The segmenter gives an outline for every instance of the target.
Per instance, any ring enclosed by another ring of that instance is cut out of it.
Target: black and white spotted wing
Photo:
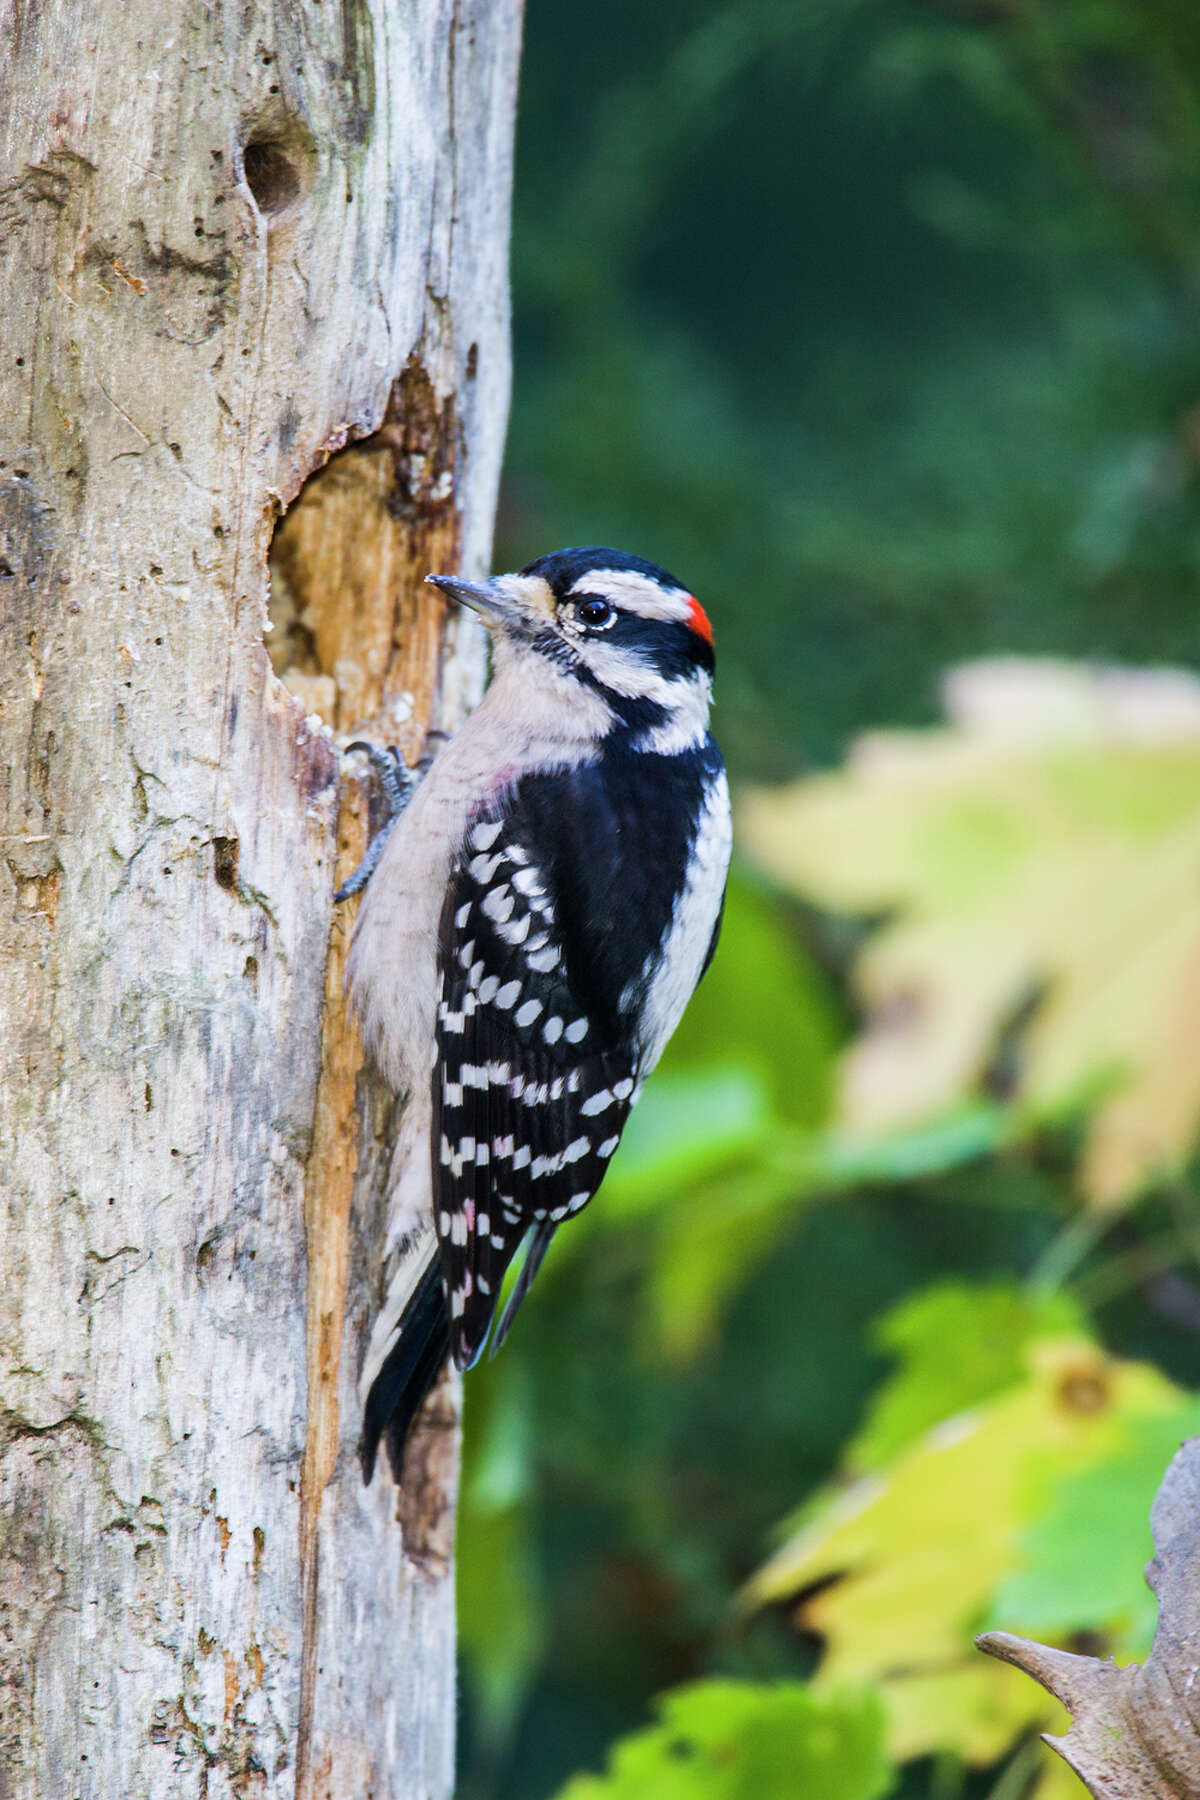
[[[439,933],[439,999],[433,1091],[433,1204],[449,1309],[452,1352],[460,1368],[472,1364],[486,1341],[504,1274],[527,1231],[535,1227],[525,1270],[501,1328],[502,1336],[558,1223],[583,1207],[599,1186],[636,1095],[637,1071],[633,1049],[615,1036],[572,974],[569,932],[557,915],[553,865],[539,858],[518,809],[502,818],[483,817],[474,822],[448,887]]]

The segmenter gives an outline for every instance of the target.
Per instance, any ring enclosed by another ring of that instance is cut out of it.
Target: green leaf
[[[1025,1376],[1028,1348],[1039,1337],[1083,1335],[1084,1320],[1077,1305],[1064,1294],[1034,1294],[1002,1281],[984,1287],[949,1281],[916,1293],[884,1317],[876,1332],[878,1344],[898,1358],[900,1367],[877,1390],[866,1421],[849,1448],[848,1459],[853,1470],[864,1471],[884,1464],[902,1448],[943,1419],[950,1418],[1011,1387]]]
[[[886,1466],[849,1486],[830,1489],[803,1515],[800,1528],[753,1579],[747,1597],[753,1606],[802,1598],[804,1623],[827,1640],[819,1683],[880,1683],[889,1713],[889,1750],[899,1760],[950,1747],[974,1764],[996,1760],[1023,1728],[1049,1724],[1046,1697],[981,1664],[972,1643],[996,1591],[1018,1565],[1025,1536],[1062,1482],[1075,1475],[1084,1483],[1108,1460],[1125,1452],[1133,1427],[1178,1417],[1180,1392],[1151,1366],[1105,1357],[1093,1344],[1078,1338],[1039,1338],[1027,1343],[1023,1377],[973,1410],[944,1421],[902,1449]],[[1008,1618],[1011,1628],[1024,1631],[1027,1621]]]
[[[577,1775],[560,1792],[559,1800],[792,1800],[801,1795],[819,1796],[821,1800],[877,1800],[890,1785],[891,1773],[882,1748],[883,1716],[878,1699],[870,1693],[822,1693],[792,1682],[768,1685],[712,1680],[668,1693],[657,1702],[661,1722],[616,1743],[605,1775]]]
[[[1059,1484],[1047,1509],[1034,1520],[1021,1542],[1020,1565],[995,1591],[987,1627],[1060,1638],[1074,1632],[1103,1630],[1111,1649],[1127,1655],[1144,1655],[1153,1640],[1157,1604],[1143,1577],[1143,1568],[1153,1549],[1148,1515],[1164,1471],[1182,1441],[1200,1431],[1200,1400],[1193,1399],[1164,1415],[1131,1421],[1125,1444],[1083,1475],[1071,1476]]]
[[[712,1171],[757,1151],[770,1123],[767,1097],[755,1073],[743,1067],[711,1067],[684,1073],[659,1073],[652,1079],[628,1121],[620,1149],[604,1182],[603,1203],[609,1223],[658,1209],[665,1195],[678,1194]]]

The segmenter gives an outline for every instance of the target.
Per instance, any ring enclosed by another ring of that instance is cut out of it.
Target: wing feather
[[[518,816],[477,819],[448,885],[439,934],[439,999],[434,1079],[433,1192],[455,1360],[469,1367],[486,1343],[505,1271],[531,1226],[537,1230],[522,1279],[505,1314],[506,1331],[559,1222],[581,1209],[599,1187],[637,1091],[636,1057],[631,1045],[606,1040],[603,1021],[590,1016],[571,976],[555,903],[553,869],[522,836]]]

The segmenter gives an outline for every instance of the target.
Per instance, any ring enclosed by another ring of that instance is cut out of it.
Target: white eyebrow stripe
[[[570,594],[585,593],[598,594],[624,605],[644,617],[677,622],[689,622],[692,596],[682,588],[666,589],[650,578],[631,571],[617,571],[597,568],[580,577],[569,590]]]

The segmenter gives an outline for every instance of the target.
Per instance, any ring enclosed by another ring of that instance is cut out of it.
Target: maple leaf
[[[1108,1206],[1182,1163],[1200,1131],[1200,681],[1179,671],[1091,670],[1066,663],[1005,659],[958,668],[944,684],[949,724],[926,731],[876,732],[858,742],[843,770],[745,797],[739,831],[745,852],[784,886],[823,908],[881,920],[857,958],[852,977],[866,1023],[840,1065],[839,1123],[849,1134],[871,1139],[936,1118],[997,1077],[998,1045],[1007,1038],[1003,1086],[1017,1115],[1030,1125],[1090,1109],[1079,1177],[1090,1200]]]

